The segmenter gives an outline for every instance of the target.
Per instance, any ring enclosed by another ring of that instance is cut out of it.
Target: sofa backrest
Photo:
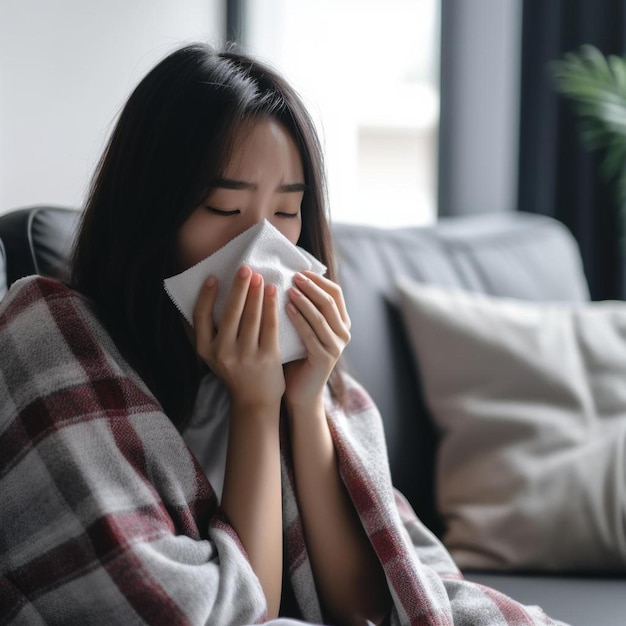
[[[6,268],[8,284],[12,284],[17,279],[27,275],[38,274],[64,280],[68,278],[69,265],[68,263],[75,232],[81,212],[69,208],[48,206],[34,206],[15,210],[0,216],[0,239],[4,242],[6,253]]]
[[[559,222],[542,216],[519,213],[509,213],[442,219],[434,226],[388,230],[358,225],[336,224],[333,229],[340,279],[352,322],[352,339],[345,352],[344,365],[368,391],[378,406],[383,417],[394,484],[407,496],[424,523],[437,532],[441,530],[434,501],[434,472],[437,435],[423,405],[418,375],[418,364],[413,361],[397,304],[395,281],[400,274],[425,283],[461,288],[494,295],[536,300],[567,301],[578,302],[588,300],[589,294],[577,245],[568,230]]]

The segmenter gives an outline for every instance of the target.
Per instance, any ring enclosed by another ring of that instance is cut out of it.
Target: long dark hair
[[[296,91],[271,68],[232,48],[220,52],[205,44],[193,44],[174,51],[149,72],[134,90],[123,109],[94,176],[73,255],[72,286],[91,300],[95,310],[129,363],[136,369],[180,431],[188,423],[203,369],[186,335],[180,315],[163,290],[163,279],[180,271],[176,262],[177,233],[181,225],[207,195],[228,159],[234,132],[243,120],[272,116],[290,131],[299,149],[304,168],[306,188],[302,205],[302,232],[298,243],[328,266],[330,279],[334,279],[322,151],[314,125]]]

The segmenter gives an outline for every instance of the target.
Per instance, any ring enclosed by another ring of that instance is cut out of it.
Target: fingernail
[[[297,309],[293,303],[289,302],[288,302],[286,307],[289,314],[295,314],[297,313]]]
[[[250,285],[254,287],[258,287],[260,286],[262,282],[262,278],[261,274],[255,273],[252,277],[250,283]]]
[[[247,278],[251,273],[251,269],[247,266],[242,266],[239,270],[239,276],[242,278]]]
[[[265,294],[268,296],[274,296],[276,293],[276,286],[272,284],[269,284],[265,286]]]
[[[209,288],[214,286],[216,282],[216,280],[214,276],[209,276],[205,282],[206,287],[210,287]]]
[[[309,279],[304,275],[298,272],[298,273],[295,274],[295,281],[303,283],[308,282]]]

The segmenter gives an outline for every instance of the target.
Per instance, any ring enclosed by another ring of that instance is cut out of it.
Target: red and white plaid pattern
[[[237,535],[222,516],[212,490],[202,470],[148,389],[126,362],[82,298],[58,282],[36,276],[16,282],[0,305],[0,624],[67,624],[234,625],[262,623],[267,619],[264,595]],[[407,502],[391,487],[380,416],[364,391],[348,378],[348,409],[329,405],[329,420],[338,454],[341,474],[364,526],[385,570],[395,604],[391,618],[393,624],[553,624],[537,607],[525,607],[495,591],[465,581],[439,541],[419,522]],[[296,599],[306,620],[321,623],[322,618],[298,514],[288,453],[283,454],[283,506],[288,569]]]

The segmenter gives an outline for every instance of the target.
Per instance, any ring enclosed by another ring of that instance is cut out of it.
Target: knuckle
[[[223,344],[220,341],[214,348],[213,353],[213,357],[215,361],[222,365],[228,365],[232,358],[230,352],[226,350]]]
[[[330,287],[329,288],[329,293],[333,295],[333,299],[338,300],[343,298],[343,294],[341,286],[336,283],[332,283]]]
[[[343,342],[333,342],[330,352],[334,358],[339,358],[341,355],[343,351],[344,346]]]
[[[314,313],[314,322],[320,325],[324,325],[327,321],[325,316],[318,310],[317,309]]]

